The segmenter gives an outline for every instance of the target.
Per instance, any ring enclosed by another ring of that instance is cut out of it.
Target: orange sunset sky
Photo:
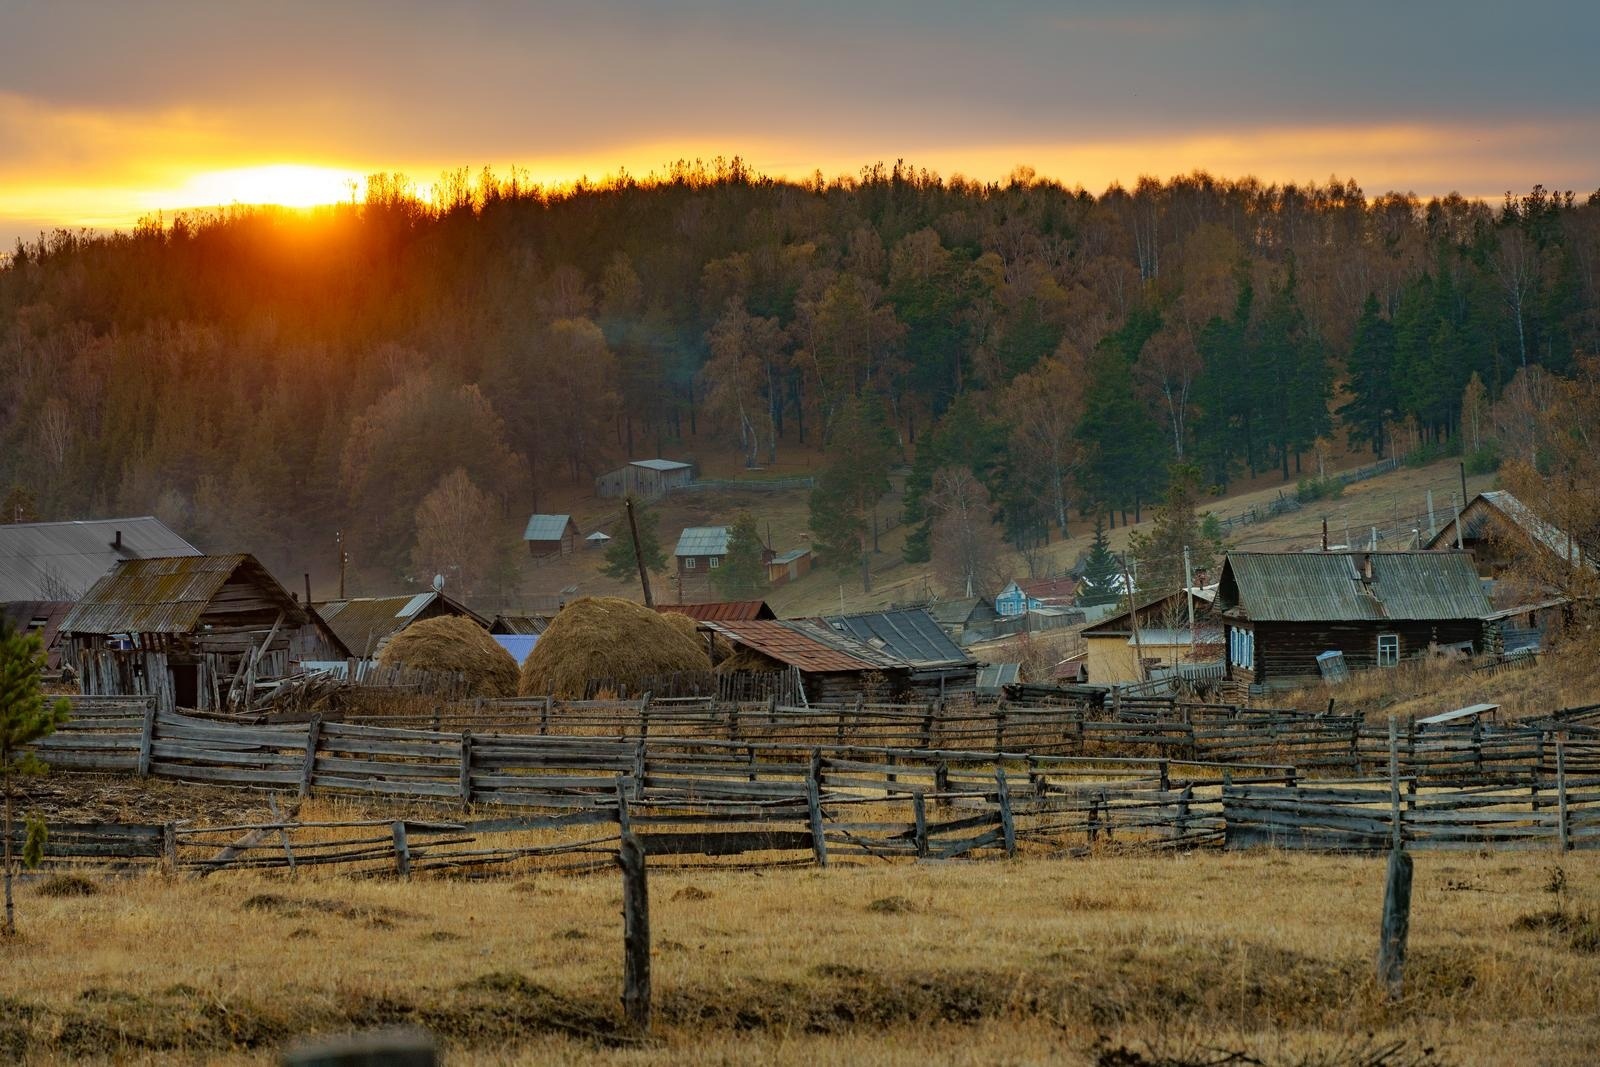
[[[1495,197],[1536,183],[1586,194],[1600,187],[1600,83],[1588,54],[1600,36],[1600,5],[1589,3],[1274,3],[1222,0],[970,4],[923,2],[486,2],[210,3],[158,0],[137,4],[0,0],[0,247],[58,226],[125,227],[156,211],[245,203],[311,204],[346,198],[367,172],[403,171],[423,188],[446,167],[520,167],[541,183],[659,170],[672,159],[740,155],[758,172],[791,177],[852,175],[870,161],[902,159],[944,174],[999,180],[1018,166],[1096,192],[1113,182],[1200,169],[1283,182],[1354,176],[1370,195],[1392,189]]]

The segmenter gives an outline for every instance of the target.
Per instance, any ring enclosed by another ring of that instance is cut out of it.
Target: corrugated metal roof
[[[812,550],[806,547],[797,548],[773,557],[770,561],[769,565],[786,565],[799,559],[809,554]]]
[[[729,526],[715,526],[711,527],[688,527],[683,530],[675,550],[675,556],[681,557],[722,556],[727,554],[730,531]]]
[[[805,672],[852,672],[883,669],[885,665],[870,655],[870,650],[859,656],[850,654],[822,641],[814,632],[808,632],[794,620],[748,620],[744,621],[709,621],[704,624],[738,646],[745,647]]]
[[[210,602],[239,570],[268,597],[280,602],[291,625],[303,625],[307,618],[304,611],[260,563],[247,553],[215,556],[186,556],[122,561],[83,596],[60,626],[63,632],[89,634],[147,633],[152,634],[180,634],[193,632]]]
[[[931,604],[927,609],[936,622],[945,626],[964,625],[985,602],[984,598],[974,597],[942,601]]]
[[[1522,530],[1537,543],[1562,560],[1576,560],[1591,568],[1599,566],[1593,557],[1563,531],[1543,519],[1512,493],[1502,490],[1483,492],[1470,502],[1459,518],[1467,537],[1483,537],[1488,523],[1488,512],[1492,511]],[[1429,548],[1448,548],[1455,543],[1456,518],[1452,518],[1428,543]]]
[[[572,520],[570,514],[535,514],[530,517],[526,526],[524,536],[524,541],[559,541],[563,539]]]
[[[1480,618],[1492,611],[1469,557],[1460,553],[1418,551],[1386,553],[1230,553],[1227,557],[1216,603],[1225,612],[1258,621],[1304,622]],[[1363,568],[1370,561],[1371,581],[1363,580]]]
[[[425,593],[380,597],[353,598],[323,602],[316,605],[319,614],[345,645],[357,656],[375,656],[391,637],[419,618],[442,614],[462,615],[486,627],[488,622],[466,606],[439,592],[430,591]]]
[[[978,692],[992,695],[999,692],[1004,685],[1020,682],[1020,663],[986,664],[980,669],[976,687]]]
[[[688,463],[657,458],[653,459],[631,461],[630,465],[662,472],[687,469],[692,465]]]
[[[198,549],[153,516],[113,519],[0,525],[0,601],[41,601],[79,598],[119,562],[126,559],[201,555]],[[113,547],[118,531],[121,535],[121,551]]]
[[[37,633],[47,653],[48,663],[51,668],[59,667],[59,651],[57,637],[61,624],[73,608],[73,602],[19,601],[0,604],[0,616],[10,620],[17,630],[24,633]]]
[[[827,617],[823,620],[835,630],[851,636],[919,668],[972,664],[974,660],[954,642],[925,608]]]
[[[544,633],[549,623],[549,619],[541,616],[500,614],[493,619],[489,628],[492,634],[519,635],[538,635]]]
[[[674,612],[682,614],[699,621],[742,621],[775,619],[776,615],[764,600],[743,601],[672,605],[656,605],[655,610],[662,613]]]

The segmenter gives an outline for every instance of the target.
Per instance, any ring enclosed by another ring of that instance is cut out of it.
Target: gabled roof
[[[1137,606],[1142,630],[1146,624],[1143,620],[1171,613],[1175,619],[1180,614],[1186,617],[1188,606],[1182,589],[1174,592],[1149,599]],[[1131,633],[1131,618],[1128,609],[1113,613],[1082,630],[1084,637],[1105,636],[1118,636]],[[1196,614],[1209,611],[1216,596],[1216,586],[1204,587],[1192,587],[1188,592],[1194,597]]]
[[[860,648],[853,655],[844,641],[825,641],[816,630],[796,620],[749,620],[745,621],[706,621],[704,626],[723,636],[735,645],[745,647],[804,672],[823,673],[879,670],[900,666],[885,661],[867,648]]]
[[[1579,560],[1591,568],[1598,567],[1594,557],[1564,532],[1544,520],[1512,493],[1502,490],[1480,493],[1468,504],[1459,517],[1454,517],[1426,544],[1428,549],[1449,548],[1456,543],[1456,524],[1460,520],[1465,539],[1478,539],[1487,536],[1489,526],[1495,516],[1524,532],[1531,540],[1562,560]]]
[[[813,550],[808,547],[800,547],[775,556],[769,561],[769,565],[783,566],[809,555]]]
[[[1413,551],[1368,553],[1333,552],[1289,553],[1229,553],[1224,566],[1215,605],[1226,615],[1258,621],[1310,622],[1392,620],[1422,621],[1482,618],[1492,611],[1470,558],[1462,552]]]
[[[315,606],[325,621],[345,645],[356,655],[375,655],[388,640],[416,620],[434,614],[450,614],[464,616],[487,628],[488,621],[465,605],[437,591],[431,590],[424,593],[382,597],[351,598],[324,602]]]
[[[1075,597],[1080,582],[1079,578],[1071,576],[1059,576],[1057,577],[1019,581],[1015,583],[1024,594],[1030,598],[1042,600],[1069,600]]]
[[[823,621],[836,632],[847,634],[872,647],[879,649],[917,668],[924,668],[974,664],[973,658],[960,648],[924,608],[826,617]]]
[[[926,611],[942,626],[958,626],[966,624],[975,614],[994,616],[992,604],[984,597],[970,597],[936,602],[929,605]]]
[[[122,561],[79,600],[60,627],[63,632],[94,634],[142,633],[157,634],[183,634],[193,632],[210,603],[236,575],[256,586],[266,598],[277,601],[289,626],[305,625],[309,617],[304,609],[253,556],[246,554],[187,556]]]
[[[656,605],[655,610],[660,613],[680,613],[698,621],[743,621],[776,619],[776,614],[764,600],[740,601],[674,605]]]
[[[45,601],[80,597],[119,562],[126,559],[201,555],[198,549],[153,516],[111,519],[0,525],[0,601]],[[115,546],[120,532],[121,550]]]
[[[679,461],[657,458],[631,461],[629,465],[663,472],[686,469],[690,468],[691,464]]]
[[[727,554],[730,531],[729,526],[713,526],[709,527],[687,527],[682,531],[674,553],[677,557],[702,556],[722,556]]]
[[[570,526],[572,533],[577,534],[576,525],[569,514],[533,514],[525,527],[524,541],[562,541]]]

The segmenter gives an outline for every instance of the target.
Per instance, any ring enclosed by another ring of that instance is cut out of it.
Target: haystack
[[[625,599],[589,596],[571,602],[556,615],[522,666],[519,688],[521,695],[549,695],[566,699],[585,699],[591,680],[602,680],[609,686],[624,686],[636,691],[651,676],[686,671],[709,671],[710,661],[703,640],[695,635],[693,621],[681,615],[663,615]]]
[[[384,648],[378,662],[385,666],[401,665],[411,669],[442,673],[459,672],[467,682],[469,696],[507,697],[516,695],[518,668],[515,659],[492,638],[483,627],[462,616],[442,616],[415,623],[394,636]]]

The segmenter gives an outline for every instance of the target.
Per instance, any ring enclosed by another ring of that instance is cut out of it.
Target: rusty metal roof
[[[726,638],[734,645],[745,647],[805,672],[854,672],[883,669],[902,665],[880,662],[867,648],[862,655],[853,655],[829,642],[797,620],[748,620],[744,621],[705,621],[705,626]]]
[[[1308,622],[1394,620],[1420,621],[1480,618],[1492,612],[1469,555],[1455,552],[1394,552],[1230,553],[1226,558],[1216,603],[1223,613],[1258,621]]]
[[[655,610],[662,613],[677,612],[699,621],[734,621],[771,620],[776,618],[775,613],[764,600],[751,600],[692,604],[655,605]]]
[[[324,602],[315,606],[322,617],[345,645],[356,655],[375,656],[393,636],[417,620],[442,615],[460,615],[471,619],[487,629],[489,622],[466,606],[442,593],[431,590],[425,593],[378,597],[351,598]]]
[[[200,555],[199,550],[153,516],[111,519],[0,525],[0,601],[58,601],[81,597],[94,583],[124,559]]]
[[[62,632],[96,634],[142,633],[180,634],[193,632],[211,601],[237,573],[259,588],[263,596],[280,604],[290,625],[303,625],[307,620],[306,612],[254,557],[247,554],[215,555],[126,560],[94,584],[60,625]]]

